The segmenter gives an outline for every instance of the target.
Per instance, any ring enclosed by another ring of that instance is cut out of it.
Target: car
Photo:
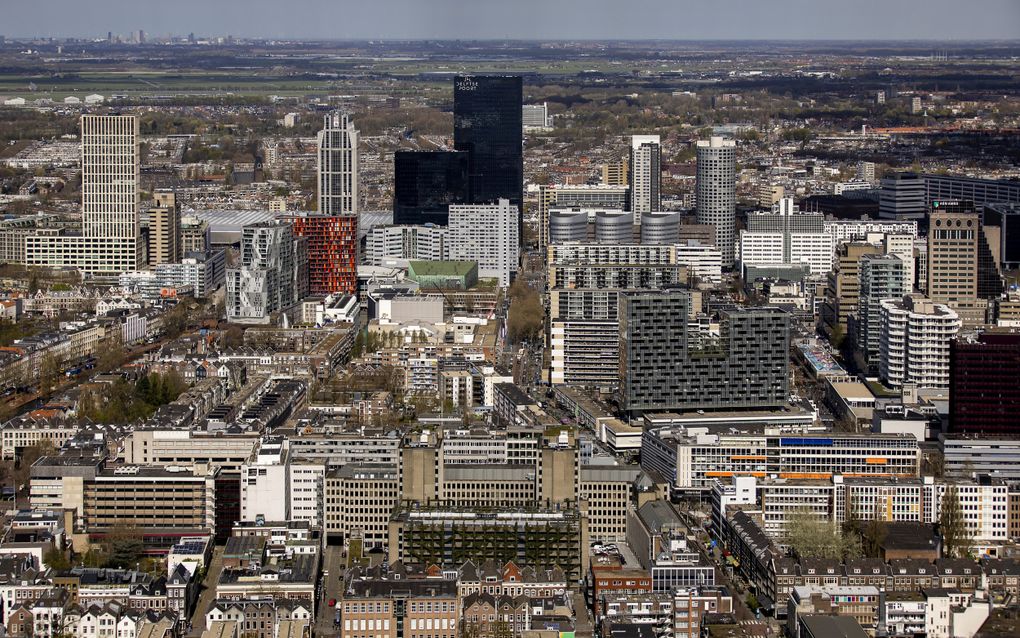
[[[328,606],[332,608],[333,607],[335,607],[336,603],[337,602],[335,598],[331,598],[328,602]]]

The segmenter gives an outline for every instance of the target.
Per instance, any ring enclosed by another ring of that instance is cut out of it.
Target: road
[[[339,634],[338,629],[334,628],[333,624],[335,612],[335,608],[328,605],[328,601],[332,599],[339,600],[342,587],[342,578],[344,563],[343,546],[326,546],[323,557],[323,571],[329,574],[323,578],[321,589],[321,597],[318,602],[316,620],[312,633],[317,637],[330,636],[335,636]]]
[[[191,619],[192,629],[188,635],[189,637],[200,637],[205,628],[205,614],[215,598],[216,586],[223,568],[223,546],[214,546],[212,559],[208,567],[205,578],[200,588],[199,597]]]

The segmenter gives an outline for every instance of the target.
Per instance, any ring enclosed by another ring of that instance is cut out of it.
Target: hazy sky
[[[188,34],[294,38],[362,39],[385,38],[431,39],[514,38],[555,39],[591,38],[738,39],[1020,39],[1020,0],[40,0],[3,0],[0,4],[0,36],[99,37],[110,31],[123,34],[140,28],[153,35]]]

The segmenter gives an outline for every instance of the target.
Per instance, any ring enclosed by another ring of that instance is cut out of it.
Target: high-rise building
[[[173,192],[156,192],[154,195],[155,205],[149,209],[149,248],[148,253],[150,265],[154,265],[178,262],[182,255],[180,248],[180,210]]]
[[[327,295],[338,292],[355,294],[357,287],[358,242],[357,217],[350,215],[333,215],[311,214],[294,216],[288,219],[292,222],[294,236],[307,238],[309,292],[314,295]]]
[[[950,342],[956,337],[961,325],[959,315],[946,305],[936,303],[920,295],[912,294],[899,299],[888,299],[880,302],[879,331],[879,375],[882,381],[891,387],[897,388],[909,383],[922,388],[949,388],[949,358]]]
[[[987,332],[972,340],[956,339],[950,346],[949,432],[957,433],[1020,436],[1020,384],[1016,383],[1020,375],[1020,334]]]
[[[786,404],[788,397],[788,359],[790,321],[788,314],[776,308],[727,308],[719,311],[720,335],[715,339],[688,331],[688,319],[691,300],[689,291],[676,289],[622,294],[620,298],[620,395],[622,408],[633,415],[647,412],[750,408],[777,408]]]
[[[522,105],[522,121],[524,130],[537,130],[546,129],[551,127],[551,121],[548,115],[548,108],[546,102],[541,104],[527,105]]]
[[[865,242],[852,242],[839,245],[836,252],[834,268],[828,275],[825,293],[825,302],[822,308],[822,318],[831,335],[846,335],[849,328],[849,317],[858,310],[860,287],[859,272],[860,260],[864,254],[881,254],[881,247]]]
[[[132,115],[83,115],[81,122],[82,148],[82,201],[83,233],[84,237],[108,240],[119,240],[115,243],[126,255],[122,258],[129,261],[138,251],[137,240],[139,235],[138,190],[139,159],[138,152],[138,118]]]
[[[298,301],[307,289],[308,267],[307,239],[294,238],[292,224],[277,222],[266,222],[243,227],[241,249],[241,267],[228,269],[226,273],[226,310],[228,320],[244,323],[267,323],[272,313],[284,310]]]
[[[450,206],[447,246],[449,259],[459,261],[469,260],[477,262],[479,276],[498,278],[500,287],[509,286],[519,267],[520,252],[519,227],[520,214],[516,206],[506,199],[500,198],[497,203],[488,205],[474,204]]]
[[[685,283],[691,270],[678,262],[682,248],[675,241],[669,244],[551,244],[547,249],[549,292],[549,340],[550,362],[549,376],[551,383],[609,388],[618,384],[619,338],[618,301],[622,291],[654,289]]]
[[[429,223],[443,225],[447,223],[449,205],[468,203],[468,153],[453,151],[399,151],[394,154],[394,188],[393,223],[399,225],[409,224],[416,225]]]
[[[500,199],[506,199],[521,212],[523,204],[523,126],[522,122],[523,86],[521,76],[465,76],[457,75],[454,86],[454,141],[456,150],[468,152],[469,156],[469,203],[494,204]]]
[[[46,229],[25,238],[26,265],[76,268],[89,277],[115,278],[122,272],[138,270],[142,259],[143,246],[140,242],[140,227],[138,205],[139,156],[138,152],[139,130],[137,117],[132,115],[83,115],[81,119],[82,175],[82,235],[70,234],[54,229]]]
[[[882,178],[879,199],[879,217],[883,219],[898,220],[923,220],[927,212],[926,188],[924,179],[918,174],[906,172],[890,174]]]
[[[336,111],[325,116],[323,128],[317,135],[318,212],[325,215],[357,215],[359,210],[358,133],[348,115],[344,112]]]
[[[660,190],[661,176],[661,156],[660,137],[656,135],[634,135],[631,140],[630,159],[629,163],[630,175],[629,183],[631,187],[631,210],[637,214],[661,210],[661,194]]]
[[[911,290],[907,284],[905,264],[900,258],[894,255],[864,254],[861,258],[859,264],[860,286],[859,301],[854,332],[857,346],[865,362],[877,370],[880,336],[881,301],[888,299],[900,299]]]
[[[983,220],[985,227],[998,227],[999,243],[998,247],[991,247],[993,253],[997,253],[1000,266],[1004,269],[1015,269],[1020,268],[1020,198],[1016,202],[985,204],[983,212]]]
[[[998,241],[989,241],[979,214],[950,212],[935,208],[929,218],[928,245],[928,269],[927,294],[933,301],[950,304],[967,304],[976,300],[997,297],[1002,291],[1002,280],[997,261],[992,252],[992,246],[998,249]]]
[[[698,224],[712,224],[716,230],[716,246],[721,250],[724,268],[732,266],[735,259],[736,173],[736,141],[713,136],[708,140],[698,141],[697,150],[696,206]]]

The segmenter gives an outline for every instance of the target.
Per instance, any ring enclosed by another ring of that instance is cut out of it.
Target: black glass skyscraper
[[[397,151],[394,157],[394,202],[393,211],[395,224],[420,224],[431,223],[446,226],[448,219],[449,204],[468,203],[468,153],[453,151]]]
[[[454,138],[456,150],[469,153],[469,196],[471,203],[494,203],[501,198],[506,198],[521,209],[523,197],[522,99],[522,78],[518,76],[456,76],[454,90]]]

